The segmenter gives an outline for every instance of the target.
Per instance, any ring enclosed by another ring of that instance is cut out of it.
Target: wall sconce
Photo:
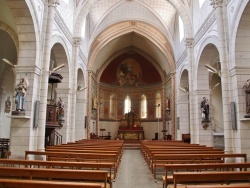
[[[87,87],[87,86],[83,88],[81,87],[83,86],[79,85],[77,87],[77,92],[80,92],[86,89]]]
[[[55,72],[58,71],[66,65],[64,64],[62,64],[54,68],[50,71],[49,70],[49,75],[50,75]]]
[[[221,71],[207,64],[204,66],[208,69],[206,70],[212,73],[215,74],[217,74],[220,78],[221,76]],[[218,61],[218,63],[219,63],[219,62]]]

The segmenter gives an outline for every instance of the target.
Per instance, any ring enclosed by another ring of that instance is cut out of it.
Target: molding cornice
[[[16,65],[14,65],[15,68],[14,69],[16,73],[34,73],[39,76],[41,73],[41,68],[35,65],[33,66],[28,65],[30,66]]]
[[[55,88],[55,89],[58,95],[59,94],[72,94],[72,90],[69,88]]]
[[[216,15],[214,11],[213,11],[211,15],[206,21],[200,29],[195,36],[194,41],[194,45],[196,45],[205,34],[212,25],[216,20]]]
[[[181,56],[176,63],[176,66],[177,68],[182,65],[182,64],[187,57],[188,53],[187,55],[187,50],[185,50],[183,54]]]
[[[238,75],[249,75],[250,69],[250,67],[248,66],[235,66],[237,67],[233,67],[233,68],[229,70],[229,73],[231,77]]]
[[[199,89],[194,91],[194,95],[210,95],[210,89]]]

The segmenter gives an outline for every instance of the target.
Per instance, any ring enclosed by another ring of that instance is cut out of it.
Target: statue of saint
[[[5,111],[3,112],[7,113],[10,113],[11,109],[11,106],[10,95],[5,102]]]
[[[57,119],[59,123],[59,125],[61,125],[62,126],[64,122],[64,110],[65,106],[66,106],[64,102],[63,102],[61,97],[59,97],[59,101],[57,103],[58,110],[57,113]]]
[[[24,103],[24,98],[26,97],[26,93],[28,85],[28,81],[27,78],[21,78],[20,81],[15,88],[15,90],[13,94],[14,99],[15,97],[16,111],[24,111],[23,105]]]
[[[243,88],[245,92],[246,96],[246,112],[247,118],[249,116],[250,118],[250,80],[249,78],[245,84],[244,84]]]
[[[203,97],[203,102],[202,100],[201,105],[200,109],[201,107],[202,116],[202,120],[205,121],[209,121],[209,104],[207,99],[205,98],[207,97]]]

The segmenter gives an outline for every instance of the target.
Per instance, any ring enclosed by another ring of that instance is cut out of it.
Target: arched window
[[[69,0],[65,0],[63,1],[67,4],[69,4]]]
[[[181,42],[184,37],[184,24],[182,19],[179,15],[179,30],[180,40]]]
[[[156,118],[160,118],[161,116],[161,105],[162,107],[161,95],[162,94],[158,93],[156,95],[155,107],[156,105],[155,116]]]
[[[131,110],[131,98],[127,95],[125,99],[124,108],[124,114],[130,112]]]
[[[206,0],[199,0],[199,7],[201,8],[205,1]]]
[[[117,106],[117,102],[116,97],[114,94],[110,96],[110,118],[114,119],[115,117],[116,119],[116,113],[117,109],[116,111]]]
[[[144,95],[142,95],[141,100],[141,118],[147,118],[147,103],[146,96]]]
[[[82,38],[85,38],[86,30],[86,19],[84,19],[81,30],[81,34]]]

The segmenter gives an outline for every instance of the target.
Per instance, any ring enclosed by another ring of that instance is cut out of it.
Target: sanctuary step
[[[140,147],[140,141],[138,140],[124,140],[124,149],[139,149]]]

